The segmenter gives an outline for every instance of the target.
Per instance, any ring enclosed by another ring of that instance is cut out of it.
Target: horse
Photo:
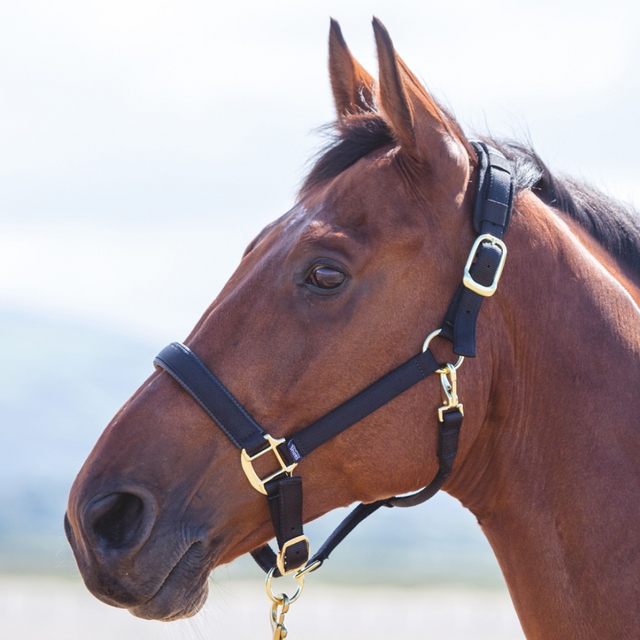
[[[274,477],[284,486],[304,484],[304,501],[297,487],[288,503],[297,515],[283,518],[297,536],[286,539],[277,557],[278,573],[311,571],[301,524],[354,502],[375,506],[425,489],[441,474],[438,484],[473,513],[497,557],[525,635],[529,640],[635,638],[640,634],[640,428],[640,219],[632,209],[581,183],[553,175],[531,148],[516,143],[470,142],[454,117],[433,98],[397,53],[385,26],[373,19],[380,73],[377,82],[353,57],[336,22],[330,24],[329,71],[337,115],[333,141],[316,160],[300,190],[295,206],[260,232],[246,250],[236,271],[175,353],[187,359],[231,411],[254,429],[262,426],[271,440],[258,454],[247,444],[240,459],[233,429],[159,355],[158,368],[120,410],[99,439],[72,486],[65,521],[66,533],[87,588],[99,599],[146,619],[172,620],[196,614],[207,597],[207,577],[214,568],[262,548],[274,535],[268,488]],[[510,219],[504,242],[489,234],[484,247],[499,254],[500,269],[484,287],[468,269],[480,261],[473,213],[481,181],[482,145],[511,170]],[[355,419],[294,466],[292,444],[302,432],[419,356],[433,354],[430,373]],[[457,346],[442,324],[456,289],[479,290],[482,300],[471,348]],[[461,417],[465,400],[449,470],[442,476],[443,424],[450,415]]]

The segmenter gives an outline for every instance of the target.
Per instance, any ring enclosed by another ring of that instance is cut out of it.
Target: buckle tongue
[[[262,494],[267,495],[265,484],[271,481],[282,475],[291,476],[293,469],[297,466],[297,462],[287,465],[280,452],[277,447],[286,442],[285,438],[277,439],[268,434],[264,434],[264,438],[268,446],[252,456],[247,453],[246,449],[242,449],[241,454],[241,466],[251,485]],[[272,451],[281,469],[262,479],[258,475],[253,466],[253,461]]]

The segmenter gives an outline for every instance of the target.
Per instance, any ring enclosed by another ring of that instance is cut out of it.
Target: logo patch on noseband
[[[290,442],[287,447],[290,454],[291,454],[292,458],[295,462],[298,462],[302,457],[298,450],[297,449],[294,443]]]

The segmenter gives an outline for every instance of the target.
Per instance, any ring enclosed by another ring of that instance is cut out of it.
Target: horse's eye
[[[345,274],[337,270],[330,267],[320,265],[314,268],[306,280],[307,283],[325,290],[335,289],[342,285],[346,278]]]

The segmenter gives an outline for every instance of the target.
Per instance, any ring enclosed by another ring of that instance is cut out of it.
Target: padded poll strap
[[[477,187],[473,218],[474,228],[479,235],[487,233],[501,239],[507,231],[511,217],[514,192],[514,182],[512,178],[513,167],[511,162],[505,158],[502,153],[482,142],[475,141],[471,143],[478,156],[478,166]]]

